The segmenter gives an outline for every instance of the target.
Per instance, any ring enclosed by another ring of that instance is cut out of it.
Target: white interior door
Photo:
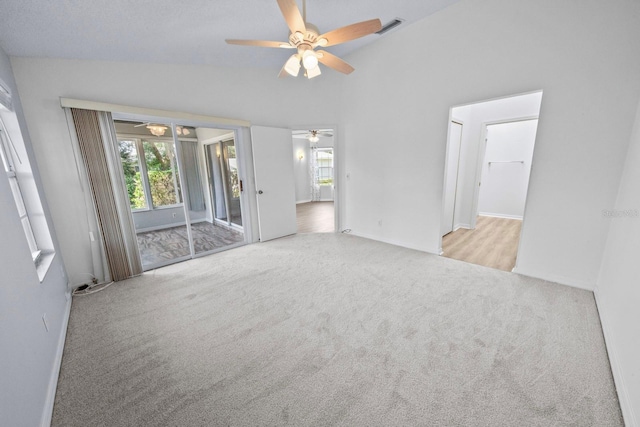
[[[462,124],[452,120],[450,124],[448,145],[445,174],[444,194],[443,201],[443,217],[441,227],[441,233],[443,236],[453,231],[454,227],[454,219],[459,166],[462,131]]]
[[[293,160],[291,155],[292,139],[291,129],[274,128],[258,126],[251,126],[251,132],[257,197],[258,217],[260,240],[265,241],[297,233],[295,193],[295,185],[293,167]]]

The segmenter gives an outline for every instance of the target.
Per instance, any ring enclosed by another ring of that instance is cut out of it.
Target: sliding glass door
[[[214,252],[243,244],[245,241],[241,218],[240,198],[235,202],[237,206],[233,212],[241,219],[230,223],[230,207],[234,203],[233,198],[229,199],[229,206],[218,207],[215,198],[208,196],[208,176],[207,147],[203,142],[213,129],[162,123],[115,120],[122,165],[144,271],[191,258],[197,255]],[[233,194],[233,182],[239,182],[234,145],[232,157],[230,153],[221,154],[221,158],[225,159],[225,171],[220,173],[218,181]],[[218,212],[226,211],[224,219],[218,219]],[[229,176],[229,169],[235,170],[235,179]],[[229,151],[228,147],[223,144],[220,149]],[[227,177],[228,184],[223,180],[223,176]]]

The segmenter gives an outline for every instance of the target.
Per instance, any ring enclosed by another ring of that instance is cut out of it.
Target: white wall
[[[0,391],[0,424],[10,426],[35,426],[48,422],[52,408],[58,370],[70,304],[67,300],[67,280],[59,250],[55,256],[44,279],[40,284],[20,222],[7,178],[0,177],[0,318],[0,364],[2,371]],[[9,59],[0,48],[0,77],[12,90],[17,119],[21,129],[27,157],[33,172],[33,185],[43,194],[41,181],[23,114]],[[46,201],[42,198],[42,216],[51,226],[51,220]],[[58,250],[55,231],[51,228],[52,250]],[[49,330],[45,328],[42,317],[45,312]]]
[[[310,145],[308,139],[296,138],[292,138],[293,165],[295,184],[296,203],[311,202],[311,183],[309,167],[310,169]],[[303,159],[298,158],[302,153]]]
[[[522,219],[524,214],[526,197],[530,171],[534,148],[537,124],[537,120],[528,120],[487,126],[486,133],[487,140],[484,157],[482,163],[481,185],[479,190],[478,209],[480,215],[493,216],[508,218]]]
[[[628,0],[599,1],[531,1],[485,0],[460,2],[402,30],[391,33],[347,58],[357,70],[343,86],[340,129],[346,152],[346,224],[356,234],[436,253],[439,248],[445,149],[450,106],[539,90],[544,91],[518,264],[521,273],[593,290],[608,228],[600,219],[601,206],[612,206],[640,92],[640,2]]]
[[[596,290],[596,296],[617,388],[626,422],[628,426],[638,426],[640,422],[640,355],[640,288],[639,284],[640,272],[640,105],[639,103],[633,132],[615,204],[603,206],[600,221],[609,225],[609,234]]]
[[[479,191],[478,184],[479,174],[484,166],[481,158],[484,141],[484,132],[485,124],[493,122],[513,120],[519,118],[539,116],[542,98],[542,92],[531,93],[461,106],[452,108],[451,112],[452,118],[459,118],[464,121],[461,146],[458,191],[456,199],[456,225],[468,228],[474,227],[478,207]]]
[[[296,123],[307,123],[311,117],[323,123],[337,123],[336,109],[326,107],[335,104],[335,94],[339,89],[333,82],[329,72],[320,79],[277,79],[277,72],[261,69],[227,69],[205,66],[129,63],[52,59],[12,58],[36,155],[41,164],[41,172],[53,219],[60,237],[60,245],[71,281],[75,281],[92,268],[91,247],[87,214],[64,114],[58,98],[65,97],[101,101],[110,103],[153,108],[248,120],[255,124],[270,126],[289,127]],[[240,136],[245,144],[245,154],[251,154],[249,133],[245,131]],[[312,105],[299,108],[299,99],[314,99]],[[244,167],[247,176],[253,176],[250,163]],[[251,181],[247,180],[247,191],[251,192]]]

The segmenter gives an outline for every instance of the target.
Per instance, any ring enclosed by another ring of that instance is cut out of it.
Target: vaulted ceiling
[[[192,64],[210,64],[222,66],[261,67],[279,69],[290,54],[288,50],[226,45],[224,38],[287,41],[288,30],[275,0],[136,0],[113,0],[102,2],[79,0],[0,0],[0,45],[9,55],[18,56]],[[379,18],[383,25],[396,18],[404,19],[404,23],[392,31],[401,31],[405,27],[458,1],[454,0],[307,0],[307,21],[317,26],[323,32],[364,20]],[[345,44],[326,48],[333,54],[343,56],[384,36],[374,34]],[[302,10],[302,0],[298,0],[298,5]]]

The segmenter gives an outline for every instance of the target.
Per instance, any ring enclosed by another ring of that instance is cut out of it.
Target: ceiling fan
[[[304,139],[308,139],[312,143],[318,142],[320,136],[327,137],[333,137],[332,129],[317,129],[319,130],[297,131],[293,131],[293,138]]]
[[[353,67],[338,57],[324,50],[314,50],[318,47],[328,47],[356,39],[379,31],[382,27],[380,19],[374,19],[353,24],[321,34],[315,26],[306,21],[306,0],[303,0],[303,14],[297,7],[296,0],[277,0],[278,4],[290,31],[288,42],[253,40],[225,39],[228,44],[291,49],[297,49],[297,53],[293,54],[285,63],[278,77],[284,77],[288,75],[297,76],[302,65],[305,69],[304,75],[310,79],[322,74],[318,62],[345,74],[355,71]]]

